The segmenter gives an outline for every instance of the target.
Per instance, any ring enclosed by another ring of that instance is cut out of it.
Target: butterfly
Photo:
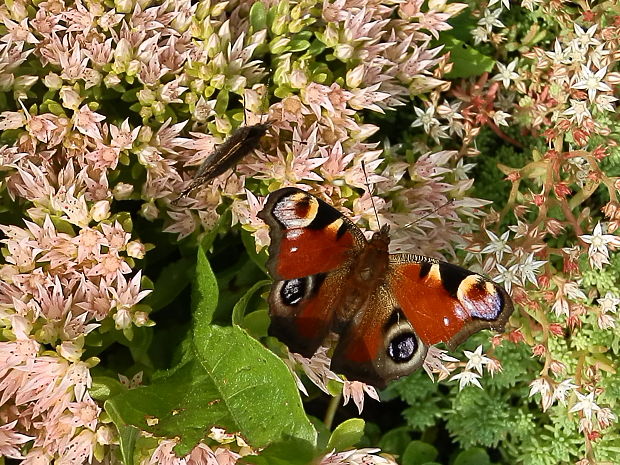
[[[411,373],[423,364],[429,346],[444,341],[449,348],[454,348],[472,334],[483,329],[502,331],[513,309],[512,302],[505,289],[482,276],[455,265],[428,257],[405,253],[389,254],[389,225],[385,225],[368,240],[357,226],[336,209],[320,199],[300,189],[289,187],[272,192],[258,216],[270,227],[270,243],[267,267],[274,281],[269,298],[271,322],[269,333],[288,345],[290,350],[308,357],[334,335],[338,336],[331,360],[331,369],[347,377],[379,387],[385,387],[389,381]]]
[[[220,175],[240,162],[243,158],[257,147],[261,139],[266,133],[273,123],[268,121],[266,122],[248,126],[243,126],[239,127],[202,162],[189,186],[183,190],[175,202],[186,196],[193,190],[208,183],[216,177]]]

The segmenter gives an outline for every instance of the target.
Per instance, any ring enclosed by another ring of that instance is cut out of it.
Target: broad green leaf
[[[268,335],[268,330],[270,323],[270,318],[267,309],[261,309],[250,313],[245,316],[243,320],[243,326],[247,332],[255,338],[259,338],[264,337]]]
[[[403,454],[401,463],[404,465],[424,465],[436,459],[438,455],[437,449],[432,445],[422,441],[414,440],[408,445]]]
[[[241,463],[246,463],[258,465],[306,465],[312,462],[315,457],[316,453],[315,449],[311,443],[300,439],[290,439],[272,444],[260,452],[260,455],[250,456],[246,456],[241,459]]]
[[[473,47],[462,41],[448,34],[441,35],[441,41],[445,46],[445,50],[451,52],[451,60],[453,63],[453,67],[451,71],[444,76],[448,78],[465,78],[473,76],[478,76],[486,72],[490,72],[493,68],[495,64],[495,60],[481,53]]]
[[[193,269],[195,261],[186,257],[169,264],[164,267],[157,280],[154,286],[153,292],[147,296],[144,303],[148,305],[155,311],[156,311],[170,304],[180,294],[190,281],[190,276],[188,272]]]
[[[233,308],[232,319],[232,323],[243,327],[245,312],[249,301],[254,295],[257,291],[271,283],[269,280],[261,280],[253,285],[243,296],[237,303]]]
[[[403,454],[407,446],[411,442],[410,429],[407,427],[400,427],[391,430],[384,434],[379,442],[378,446],[382,451],[399,456]]]
[[[351,448],[359,442],[364,433],[365,421],[358,418],[351,418],[338,425],[334,430],[329,440],[327,448],[329,450],[335,449],[337,451],[343,451]]]
[[[199,248],[197,257],[195,283],[192,292],[192,306],[194,310],[194,320],[197,325],[209,325],[212,320],[214,311],[217,307],[219,292],[217,282],[206,256],[203,248]]]
[[[265,348],[238,326],[222,327],[210,323],[217,301],[218,292],[215,278],[203,251],[199,250],[194,298],[194,326],[189,347],[180,365],[155,378],[151,385],[127,391],[107,401],[105,407],[117,426],[132,425],[158,436],[179,438],[179,444],[175,450],[178,455],[186,455],[197,442],[206,437],[214,425],[231,432],[238,432],[253,447],[262,447],[289,438],[296,438],[307,442],[313,446],[316,442],[316,432],[305,415],[297,388],[285,364],[274,354]]]
[[[473,447],[462,452],[458,454],[458,455],[454,461],[453,465],[490,465],[491,463],[490,459],[487,452],[483,449],[478,447]]]

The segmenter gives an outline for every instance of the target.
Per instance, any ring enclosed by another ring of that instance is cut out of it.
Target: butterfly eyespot
[[[405,363],[412,359],[418,348],[418,343],[415,335],[407,332],[408,333],[402,333],[393,338],[388,345],[387,350],[388,355],[395,363]]]
[[[306,294],[307,288],[307,280],[303,278],[295,278],[297,279],[288,280],[284,282],[280,290],[280,294],[282,301],[285,305],[292,306],[296,305],[303,299]]]

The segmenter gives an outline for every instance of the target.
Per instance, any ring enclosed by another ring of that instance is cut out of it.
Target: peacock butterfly
[[[368,240],[357,226],[336,209],[311,194],[290,186],[271,193],[264,208],[258,215],[270,228],[270,239],[268,269],[274,281],[269,298],[271,320],[270,333],[288,345],[291,351],[310,357],[329,337],[338,336],[330,368],[352,380],[357,380],[383,388],[389,381],[411,373],[422,365],[429,346],[443,341],[452,349],[478,330],[486,329],[502,331],[513,309],[512,300],[503,288],[480,275],[454,265],[428,257],[405,253],[389,254],[389,226],[385,225]]]
[[[273,123],[267,120],[265,123],[260,123],[252,125],[239,127],[202,162],[189,186],[183,190],[175,202],[184,197],[199,186],[207,184],[216,177],[222,174],[237,164],[247,155],[258,146],[260,140],[266,133]]]

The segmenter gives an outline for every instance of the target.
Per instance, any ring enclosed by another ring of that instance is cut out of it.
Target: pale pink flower
[[[133,129],[130,128],[128,118],[121,123],[120,128],[112,124],[109,126],[110,134],[112,139],[110,144],[112,147],[116,147],[121,150],[128,150],[132,148],[134,142],[139,134],[140,128],[139,126]]]
[[[327,393],[329,393],[326,385],[329,379],[340,382],[344,381],[330,369],[331,360],[326,355],[328,349],[325,347],[320,347],[310,359],[306,358],[299,354],[293,353],[289,353],[289,359],[293,362],[300,364],[304,372],[313,383],[322,390]]]
[[[15,459],[22,459],[25,457],[21,454],[19,446],[35,438],[16,432],[15,427],[17,424],[17,420],[14,421],[0,426],[0,456]]]
[[[364,402],[364,394],[366,393],[370,397],[378,401],[380,401],[377,391],[373,386],[357,381],[351,381],[345,380],[343,386],[343,405],[347,404],[351,397],[357,407],[360,414],[362,413]]]
[[[118,374],[119,381],[128,389],[134,389],[138,387],[142,384],[143,375],[143,371],[139,371],[130,379],[122,374]]]
[[[100,226],[105,237],[108,247],[120,251],[124,250],[127,244],[131,238],[131,234],[125,231],[119,222],[115,221],[113,225],[102,223]]]
[[[60,457],[56,462],[57,465],[77,465],[91,462],[92,460],[94,449],[97,443],[95,433],[87,429],[83,429],[77,436],[73,437],[69,443],[64,449],[60,451]]]
[[[177,457],[173,450],[177,443],[174,440],[164,439],[159,442],[157,448],[153,451],[147,465],[185,465],[185,461],[183,458]]]
[[[74,126],[79,132],[101,142],[102,138],[98,123],[105,120],[105,116],[92,111],[88,106],[84,105],[76,111],[73,117],[73,122]]]
[[[446,366],[443,362],[448,362],[453,364],[459,361],[459,360],[447,354],[447,350],[439,349],[434,346],[430,346],[428,350],[424,361],[422,367],[429,377],[434,381],[434,373],[439,373],[439,380],[444,379],[449,376],[452,370]]]
[[[131,273],[131,268],[127,262],[114,250],[110,250],[106,253],[101,254],[98,258],[98,263],[85,272],[87,276],[102,276],[107,282],[111,282],[116,278],[118,273],[125,274]]]
[[[596,72],[594,72],[584,65],[582,65],[580,74],[577,81],[570,86],[574,89],[578,89],[587,91],[590,102],[594,101],[597,95],[597,92],[608,92],[613,89],[603,81],[607,73],[607,68],[606,66],[600,69]]]
[[[560,405],[566,405],[566,398],[577,386],[571,382],[571,379],[566,379],[559,383],[555,388],[553,395],[553,400],[557,400]]]
[[[126,279],[120,272],[118,272],[115,286],[109,288],[110,295],[114,298],[113,304],[120,309],[131,309],[149,294],[153,291],[149,290],[140,290],[141,278],[142,278],[141,271],[138,271],[129,282]]]
[[[601,429],[605,429],[607,428],[617,421],[617,417],[614,413],[610,408],[605,407],[596,412],[596,419]]]
[[[73,402],[68,405],[68,410],[73,414],[73,418],[71,420],[71,424],[76,427],[85,427],[93,431],[96,429],[99,415],[102,409],[86,394],[81,402]]]
[[[22,111],[13,112],[11,111],[5,111],[0,114],[0,130],[15,129],[23,127],[26,123],[27,120]]]
[[[86,159],[92,162],[93,167],[100,170],[107,169],[112,170],[116,168],[118,163],[120,150],[118,148],[102,145],[95,150],[86,153],[85,155]]]
[[[482,345],[479,345],[474,352],[468,351],[464,351],[464,354],[468,359],[465,369],[468,370],[475,369],[481,376],[483,373],[483,367],[489,364],[490,359],[482,354]]]
[[[24,459],[21,463],[21,465],[47,465],[52,463],[53,456],[46,448],[38,447],[34,447],[29,450]]]

